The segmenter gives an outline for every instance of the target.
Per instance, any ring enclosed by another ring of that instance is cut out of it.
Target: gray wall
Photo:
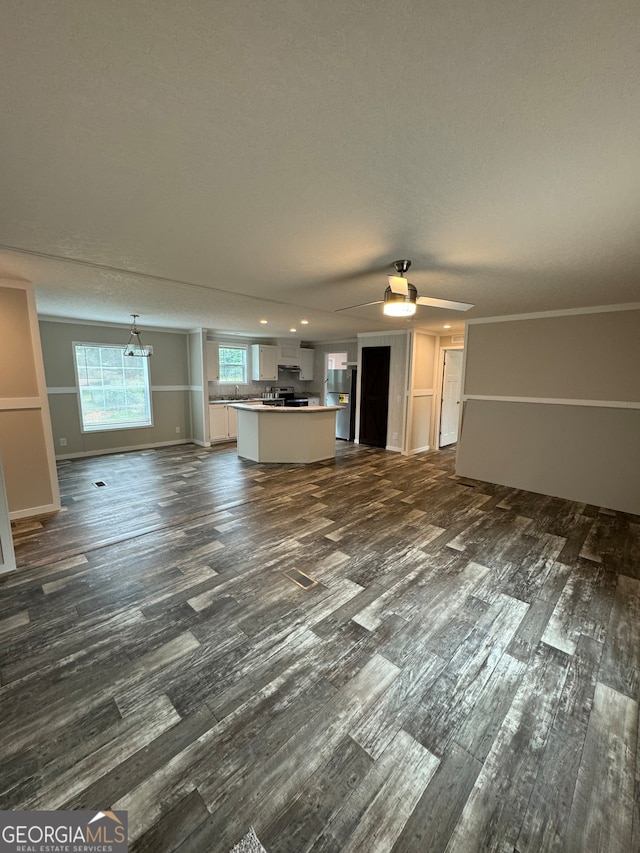
[[[189,377],[187,334],[141,330],[143,343],[153,346],[153,354],[150,360],[152,395],[153,427],[117,430],[92,433],[81,433],[79,406],[73,360],[73,342],[125,345],[128,339],[128,325],[121,328],[73,322],[60,322],[42,319],[39,323],[55,450],[58,457],[63,457],[174,443],[191,439],[191,422],[189,400]],[[65,448],[60,445],[60,438],[68,439]]]
[[[624,511],[640,515],[640,310],[625,309],[485,322],[470,321],[467,336],[463,418],[457,457],[457,474]]]
[[[489,323],[469,323],[470,355],[467,360],[465,379],[465,393],[470,394],[555,398],[579,400],[640,401],[640,370],[631,367],[640,365],[640,310],[577,314]]]

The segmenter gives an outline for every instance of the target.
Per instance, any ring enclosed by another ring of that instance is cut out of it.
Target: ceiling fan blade
[[[388,278],[389,286],[392,292],[406,296],[408,293],[408,280],[402,276],[396,275],[389,275]]]
[[[335,309],[334,313],[337,312],[371,306],[372,305],[380,304],[385,300],[376,300],[376,301],[364,303],[356,305],[348,306],[343,308]]]
[[[467,311],[475,306],[472,304],[428,297],[421,296],[417,298],[417,304],[440,308],[463,311]]]

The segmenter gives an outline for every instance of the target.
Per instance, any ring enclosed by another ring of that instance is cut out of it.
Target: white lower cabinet
[[[211,442],[226,441],[236,439],[237,435],[237,410],[223,403],[209,404],[209,438]]]
[[[227,407],[228,423],[228,438],[237,438],[237,409],[231,407]]]

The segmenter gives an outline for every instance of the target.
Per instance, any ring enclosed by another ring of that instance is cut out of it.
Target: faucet
[[[239,385],[235,385],[235,396],[238,397],[239,397]]]

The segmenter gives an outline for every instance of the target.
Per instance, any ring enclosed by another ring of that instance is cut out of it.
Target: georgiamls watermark
[[[127,811],[79,811],[0,811],[0,853],[128,853]]]

